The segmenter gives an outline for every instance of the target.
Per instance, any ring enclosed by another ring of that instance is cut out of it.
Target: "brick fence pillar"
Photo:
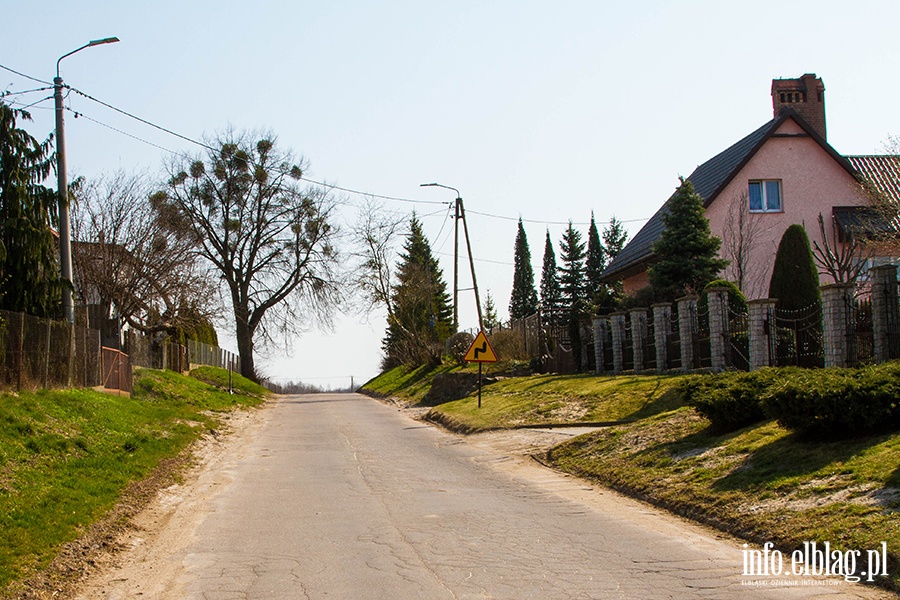
[[[671,332],[672,303],[659,303],[652,306],[653,315],[654,333],[657,372],[662,373],[668,369],[668,338]]]
[[[852,338],[855,333],[855,325],[853,315],[853,296],[854,286],[850,284],[829,284],[821,287],[822,303],[824,367],[848,367],[854,362]]]
[[[714,372],[724,371],[728,365],[727,354],[729,339],[728,296],[728,288],[712,288],[707,291],[707,300],[709,308],[709,326],[710,332],[711,366]]]
[[[604,346],[608,324],[608,319],[604,317],[594,317],[593,322],[594,350],[595,374],[601,374],[604,370]]]
[[[644,370],[644,351],[647,340],[647,335],[648,323],[647,325],[648,312],[646,308],[636,308],[629,311],[632,331],[633,367],[633,371],[637,373]]]
[[[749,340],[749,367],[750,371],[773,365],[775,357],[775,315],[776,299],[767,298],[748,301],[749,314],[748,318]]]
[[[613,371],[616,375],[624,370],[624,348],[626,337],[626,330],[625,321],[626,313],[622,312],[611,313],[609,318],[612,338],[613,360]]]
[[[892,348],[892,342],[898,334],[897,328],[900,323],[900,308],[898,300],[897,267],[892,264],[870,268],[872,286],[871,293],[874,352],[876,363],[882,363],[897,357],[897,348]]]
[[[698,297],[693,295],[681,298],[677,300],[677,304],[679,327],[679,334],[681,350],[681,362],[683,371],[688,372],[692,370],[693,366],[693,346],[694,338],[697,334],[697,303]]]

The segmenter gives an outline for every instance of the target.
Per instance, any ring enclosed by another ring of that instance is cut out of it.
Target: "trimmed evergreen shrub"
[[[762,399],[762,406],[767,415],[776,419],[785,428],[827,439],[900,429],[900,363],[895,362],[859,369],[797,369],[778,386],[769,389]]]
[[[736,283],[725,279],[716,279],[707,284],[703,289],[699,303],[701,306],[705,306],[707,302],[706,294],[710,289],[717,288],[728,288],[728,305],[731,310],[738,313],[747,312],[748,308],[747,299]]]
[[[710,421],[714,429],[724,432],[733,431],[761,421],[766,417],[759,399],[797,369],[783,369],[767,368],[751,372],[728,372],[711,375],[696,375],[686,379],[680,384],[678,389],[687,402]]]
[[[795,224],[787,228],[781,239],[777,251],[769,288],[769,297],[778,299],[778,309],[789,310],[802,310],[820,302],[819,279],[806,230],[800,225]]]

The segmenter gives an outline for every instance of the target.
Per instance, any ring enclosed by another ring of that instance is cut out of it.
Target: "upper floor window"
[[[749,181],[749,208],[751,212],[782,212],[782,208],[781,185],[779,180],[768,180],[764,181]]]

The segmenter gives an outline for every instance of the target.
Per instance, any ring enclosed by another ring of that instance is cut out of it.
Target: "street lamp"
[[[483,325],[481,305],[477,285],[474,265],[462,198],[458,190],[452,187],[437,183],[422,183],[420,187],[438,187],[455,191],[457,196],[455,202],[455,221],[454,234],[455,238],[454,247],[454,293],[453,308],[454,312],[453,323],[454,332],[458,329],[458,225],[460,218],[463,222],[464,230],[468,252],[474,292],[475,296],[479,330],[483,330]]]
[[[71,250],[71,228],[69,210],[65,148],[63,91],[63,80],[60,76],[60,62],[67,57],[89,47],[118,42],[118,37],[110,37],[92,41],[60,57],[57,62],[56,71],[56,76],[53,81],[55,106],[56,126],[58,191],[61,277],[69,284],[63,291],[63,307],[66,318],[70,323],[74,323],[74,305],[71,287],[73,280]]]

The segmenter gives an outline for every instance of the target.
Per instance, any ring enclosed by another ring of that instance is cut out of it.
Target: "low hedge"
[[[778,420],[779,424],[789,429],[827,438],[895,430],[900,426],[900,363],[888,363],[884,365],[866,367],[858,369],[834,369],[798,370],[790,377],[786,378],[778,388],[771,390],[761,398],[762,407],[767,415]]]
[[[723,431],[733,431],[768,418],[774,418],[787,429],[825,438],[830,438],[900,429],[900,363],[893,362],[859,369],[837,369],[768,368],[748,373],[738,372],[694,376],[681,383],[679,389],[688,403],[709,420],[714,428]]]
[[[686,379],[679,385],[679,391],[688,403],[709,420],[714,428],[723,432],[732,431],[765,420],[766,416],[759,399],[795,369],[783,369],[767,368],[751,372],[728,372],[710,375],[696,375]]]

